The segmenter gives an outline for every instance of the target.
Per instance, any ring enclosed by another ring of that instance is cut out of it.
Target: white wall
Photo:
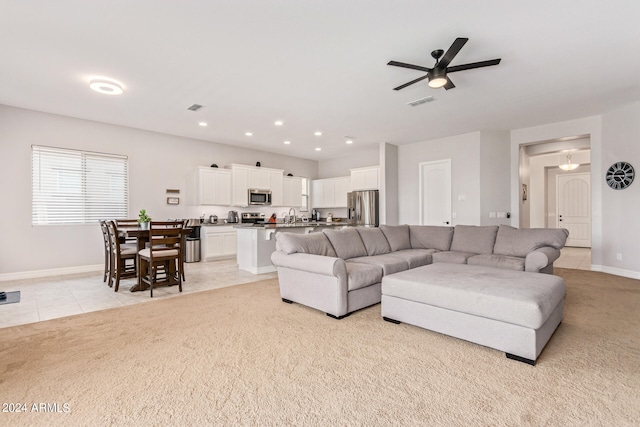
[[[327,160],[322,160],[318,162],[318,179],[349,176],[350,170],[355,168],[379,165],[379,149],[377,145],[374,145],[370,148],[359,150],[356,155],[350,152],[351,146],[345,144],[344,155],[338,158]]]
[[[510,135],[508,131],[481,131],[480,136],[480,225],[490,225],[509,224],[510,220],[505,218],[490,218],[490,212],[510,212]]]
[[[380,185],[379,216],[380,224],[398,225],[398,146],[387,143],[380,143],[380,174],[379,179]]]
[[[640,101],[626,107],[602,115],[602,151],[596,162],[592,155],[592,174],[597,170],[604,172],[616,161],[626,161],[632,164],[636,172],[635,181],[625,190],[612,190],[606,184],[602,172],[595,184],[602,192],[602,204],[604,208],[602,212],[602,249],[598,264],[603,266],[602,270],[616,274],[626,275],[640,279],[640,176],[640,108]],[[622,254],[622,260],[615,259],[618,253]],[[634,271],[635,275],[627,274]]]
[[[265,167],[282,169],[295,175],[313,177],[317,176],[317,162],[308,160],[129,128],[4,106],[0,106],[0,156],[4,161],[0,173],[4,205],[0,231],[4,243],[0,249],[0,274],[83,266],[100,264],[103,259],[102,237],[98,224],[77,226],[31,226],[31,144],[42,145],[127,155],[129,160],[129,185],[130,192],[129,217],[136,217],[139,210],[144,207],[155,219],[198,217],[204,213],[226,217],[227,207],[199,207],[187,205],[187,184],[190,173],[195,166],[210,166],[213,162],[221,166],[237,163],[254,165],[257,160]],[[166,204],[166,189],[180,189],[181,205],[172,206]]]
[[[398,146],[398,174],[399,224],[419,224],[419,163],[424,162],[447,159],[451,159],[452,177],[452,211],[456,213],[456,218],[451,221],[455,224],[481,225],[480,210],[480,149],[481,139],[480,132],[466,134],[411,144]],[[459,201],[459,195],[465,195],[466,201]]]

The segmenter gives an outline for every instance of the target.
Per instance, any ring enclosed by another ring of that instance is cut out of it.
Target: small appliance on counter
[[[320,211],[315,209],[312,210],[311,219],[312,221],[319,222],[320,220]]]
[[[238,213],[237,211],[230,211],[228,212],[227,223],[237,223],[239,222],[239,218]]]
[[[216,215],[211,215],[209,218],[209,223],[213,224],[217,224],[218,218],[218,216]]]

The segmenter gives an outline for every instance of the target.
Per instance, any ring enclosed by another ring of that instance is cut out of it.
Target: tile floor
[[[0,291],[21,291],[21,299],[19,303],[0,305],[0,328],[35,322],[121,306],[151,301],[148,291],[131,293],[128,289],[135,284],[135,279],[122,280],[117,294],[102,281],[102,272],[22,280],[11,282],[0,282]],[[196,292],[278,277],[276,273],[256,275],[237,269],[236,259],[228,260],[185,264],[187,281],[183,284],[183,293]],[[562,249],[561,257],[553,264],[557,267],[590,270],[591,262],[591,248],[571,248],[567,247]],[[154,290],[154,299],[170,298],[180,295],[176,287],[161,287]]]
[[[561,255],[559,259],[554,262],[554,267],[584,270],[591,270],[591,248],[566,247],[561,250]]]
[[[0,328],[35,322],[121,306],[151,301],[148,291],[131,293],[129,289],[136,283],[136,279],[122,279],[117,293],[102,281],[103,276],[102,272],[89,273],[5,282],[0,282],[0,291],[21,291],[21,299],[19,303],[0,305]],[[187,280],[183,285],[183,294],[197,292],[278,277],[276,273],[256,275],[238,269],[236,259],[219,261],[192,263],[185,264],[185,272]],[[177,287],[160,287],[154,289],[153,300],[174,297],[180,295]]]

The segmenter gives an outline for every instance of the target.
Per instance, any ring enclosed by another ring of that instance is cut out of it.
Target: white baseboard
[[[58,268],[54,269],[40,270],[9,273],[0,274],[0,281],[6,281],[28,279],[55,276],[102,271],[104,268],[104,264],[98,264],[96,265],[90,265],[71,267]]]
[[[239,266],[239,269],[250,272],[251,273],[256,275],[261,274],[269,273],[271,272],[275,272],[276,270],[275,266],[254,267],[249,266],[251,267],[241,268]]]
[[[639,272],[612,267],[591,264],[591,271],[602,272],[615,275],[635,279],[640,279],[640,272]]]

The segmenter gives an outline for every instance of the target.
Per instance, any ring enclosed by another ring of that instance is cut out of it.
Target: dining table
[[[144,227],[144,229],[139,226],[131,227],[133,226],[125,226],[117,228],[121,239],[134,238],[136,239],[137,252],[145,248],[149,240],[149,229]],[[142,291],[147,290],[150,286],[139,280],[130,290],[132,292]],[[183,235],[182,244],[184,249],[184,238],[191,233],[192,228],[188,227],[182,227],[182,237]],[[173,276],[174,272],[172,268],[167,275],[167,277]],[[140,267],[138,264],[137,269],[137,275],[144,274],[140,271]],[[166,281],[170,286],[178,282]]]

